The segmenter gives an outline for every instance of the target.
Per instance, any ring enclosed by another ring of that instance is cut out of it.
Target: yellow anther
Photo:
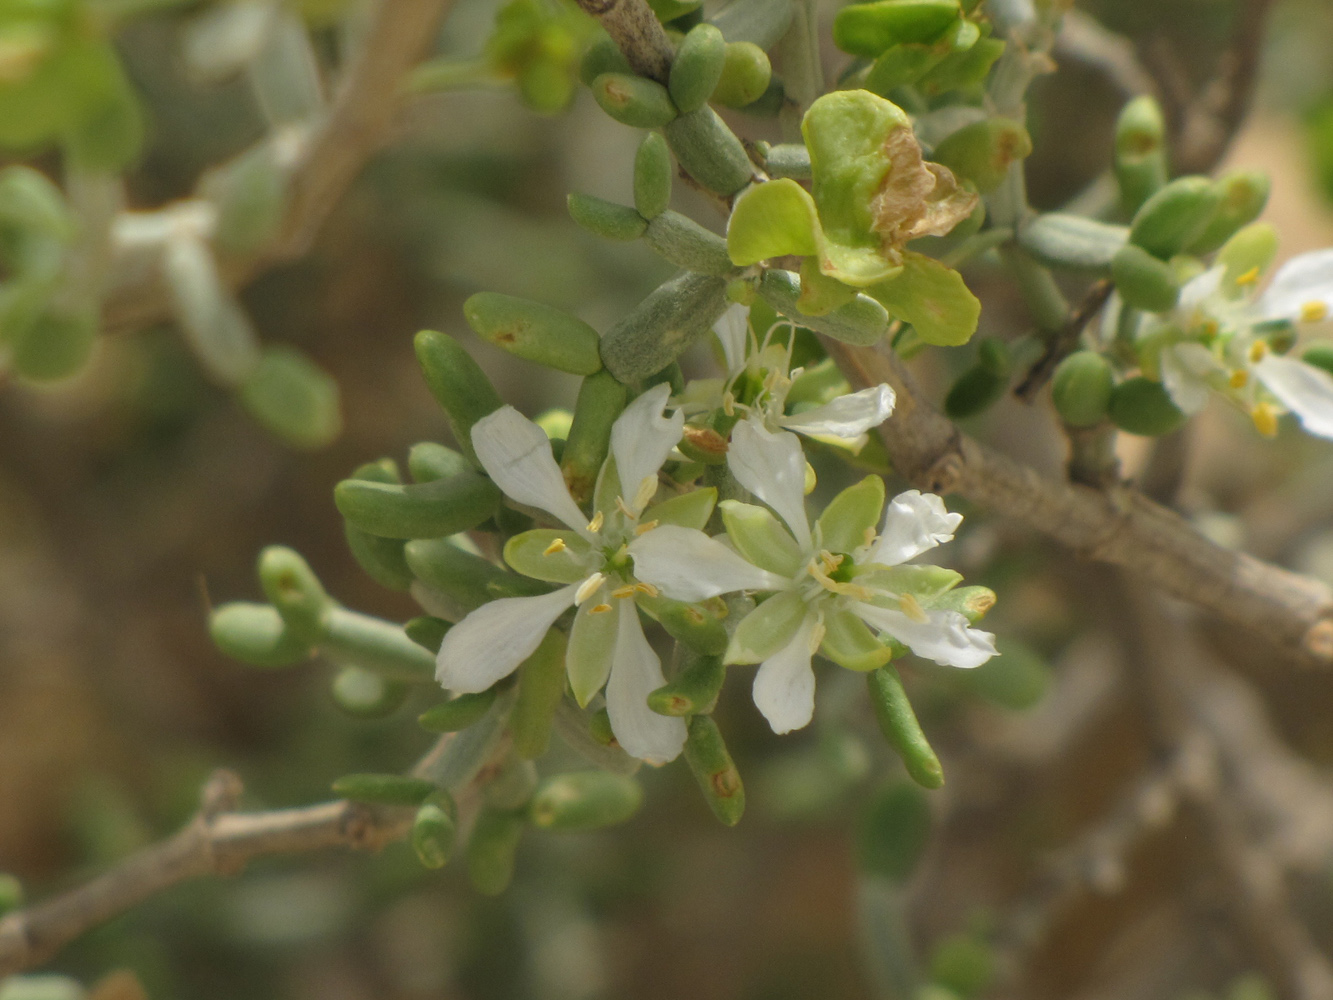
[[[635,527],[634,532],[636,536],[642,535],[650,531],[658,526],[660,522],[657,520],[652,520],[641,523]]]
[[[827,591],[864,601],[870,600],[874,596],[872,591],[867,587],[853,583],[836,581],[831,578],[829,573],[839,565],[840,559],[833,561],[827,572],[823,567],[830,565],[822,557],[827,556],[831,557],[829,553],[823,552],[821,558],[811,559],[807,566],[807,572]]]
[[[605,518],[602,511],[598,511],[587,526],[587,530],[592,533],[599,533],[605,522]]]
[[[618,496],[615,499],[615,503],[620,512],[629,518],[633,519],[635,515],[633,513],[624,501],[622,497]]]
[[[635,494],[633,502],[635,510],[642,511],[657,492],[658,484],[658,477],[654,474],[643,478],[639,484]]]
[[[1268,346],[1266,342],[1261,340],[1256,340],[1250,347],[1248,351],[1248,357],[1251,364],[1256,364],[1262,360],[1268,352]]]
[[[722,407],[725,414],[730,417],[735,415],[735,397],[731,391],[725,391],[722,397]]]
[[[919,623],[924,623],[929,620],[927,615],[916,598],[910,594],[903,594],[900,598],[900,607],[904,614],[913,620]]]
[[[563,538],[557,538],[549,544],[543,552],[543,556],[550,556],[565,551],[567,546]]]
[[[1255,266],[1236,277],[1235,282],[1237,285],[1244,286],[1254,284],[1260,278],[1260,268]]]
[[[638,582],[635,586],[635,590],[648,596],[654,598],[660,596],[659,590],[652,584],[645,582]]]
[[[822,571],[826,574],[830,574],[836,570],[841,564],[843,560],[843,555],[835,555],[827,550],[821,550],[817,557],[820,563]]]
[[[1237,369],[1232,372],[1229,377],[1229,384],[1232,389],[1238,390],[1243,388],[1249,383],[1249,373],[1243,369]]]
[[[827,629],[823,622],[819,621],[815,625],[811,632],[809,644],[809,650],[812,655],[816,653],[827,633]]]
[[[589,614],[600,614],[609,612],[613,610],[612,605],[605,603],[600,603],[589,609]]]
[[[863,545],[870,546],[877,539],[877,533],[874,527],[867,526],[863,532]]]
[[[584,580],[576,592],[575,599],[575,604],[581,604],[592,596],[601,587],[605,580],[605,576],[600,572],[596,572]]]
[[[812,493],[817,484],[817,478],[814,468],[807,462],[805,466],[804,489],[804,494],[807,496]]]
[[[1216,337],[1220,331],[1220,327],[1216,320],[1210,319],[1205,320],[1200,327],[1200,333],[1204,340],[1210,340]]]
[[[611,591],[611,596],[618,599],[622,599],[632,597],[636,591],[635,585],[626,585]]]
[[[1278,414],[1276,408],[1271,403],[1261,402],[1254,406],[1250,414],[1256,429],[1265,437],[1276,437],[1278,430]]]
[[[1300,321],[1308,323],[1319,322],[1329,317],[1329,309],[1325,301],[1315,300],[1304,303],[1301,308]]]

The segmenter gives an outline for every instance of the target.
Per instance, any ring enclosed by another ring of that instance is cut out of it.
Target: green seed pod
[[[673,168],[669,150],[662,135],[657,132],[649,132],[642,141],[636,154],[633,179],[634,201],[637,212],[642,218],[651,220],[666,210],[671,197]]]
[[[537,828],[555,831],[580,831],[600,828],[625,822],[635,814],[642,803],[643,793],[637,782],[630,777],[599,770],[590,770],[556,775],[545,779],[539,785],[528,807],[528,818]]]
[[[550,629],[538,647],[518,668],[519,692],[510,720],[514,749],[522,759],[532,760],[542,756],[549,746],[553,717],[565,689],[565,656],[567,641],[565,634],[557,629]]]
[[[650,129],[664,127],[677,118],[678,113],[666,88],[656,82],[634,75],[619,73],[605,73],[595,79],[590,88],[599,106],[611,117],[622,124],[637,128]]]
[[[14,372],[27,379],[41,382],[56,381],[70,377],[82,370],[91,357],[98,331],[98,318],[91,310],[66,313],[51,308],[40,312],[13,346],[10,361]]]
[[[717,84],[711,96],[712,102],[731,108],[746,108],[764,96],[772,81],[772,68],[769,58],[763,49],[751,42],[729,42],[725,49],[723,68]],[[773,174],[773,176],[796,176],[791,174]]]
[[[384,538],[367,533],[345,522],[344,533],[350,551],[360,566],[377,582],[391,589],[407,591],[414,578],[405,560],[402,540]],[[390,458],[361,466],[355,470],[350,478],[383,483],[397,483],[401,480],[396,466]]]
[[[401,775],[370,773],[357,773],[343,776],[333,782],[332,789],[335,794],[348,800],[372,804],[394,806],[418,806],[437,789],[434,783],[425,779]]]
[[[1333,375],[1333,344],[1316,344],[1309,347],[1302,353],[1301,358],[1304,363],[1320,368]]]
[[[672,101],[681,113],[687,113],[703,106],[708,100],[722,75],[726,59],[727,44],[720,30],[711,24],[701,23],[690,30],[680,44],[670,70],[668,90]]]
[[[880,729],[885,738],[901,757],[911,778],[923,787],[933,789],[941,787],[944,783],[944,775],[939,759],[931,747],[914,713],[896,669],[890,664],[867,674],[871,704]]]
[[[318,642],[321,652],[393,679],[416,682],[433,680],[435,671],[435,656],[409,638],[400,626],[381,619],[333,606],[324,613],[322,620],[323,631]]]
[[[716,724],[709,715],[697,715],[689,720],[687,740],[683,749],[683,754],[705,798],[717,819],[727,826],[735,826],[741,818],[745,805],[745,794],[742,780]]]
[[[857,837],[858,859],[862,870],[900,884],[905,883],[917,866],[929,842],[931,822],[928,802],[922,790],[904,782],[882,790],[872,799],[861,818]]]
[[[701,274],[714,275],[726,275],[736,270],[728,254],[725,240],[682,214],[667,209],[651,219],[645,231],[644,239],[655,252],[678,267]]]
[[[1020,122],[1007,118],[995,117],[973,123],[951,134],[938,145],[933,156],[934,160],[948,167],[959,177],[973,182],[979,192],[986,193],[999,187],[1013,164],[1026,158],[1032,152],[1032,142],[1027,130]]]
[[[1180,288],[1173,267],[1135,244],[1131,243],[1121,248],[1114,257],[1112,264],[1112,278],[1121,297],[1129,306],[1149,312],[1164,313],[1174,308],[1179,297]]]
[[[635,209],[604,200],[591,195],[572,193],[567,198],[568,209],[572,219],[582,228],[596,236],[615,241],[630,241],[640,238],[648,223]]]
[[[471,441],[471,428],[479,420],[504,404],[482,369],[454,338],[440,332],[427,330],[417,334],[414,341],[415,351],[426,381],[432,393],[447,415],[454,438],[461,450],[474,462],[476,458]]]
[[[1169,183],[1145,201],[1133,218],[1129,240],[1161,259],[1168,259],[1199,238],[1207,228],[1222,204],[1222,194],[1208,178],[1199,176],[1180,177]]]
[[[1079,216],[1057,213],[1043,213],[1022,227],[1018,236],[1019,246],[1039,262],[1047,266],[1087,272],[1099,275],[1108,275],[1116,252],[1127,242],[1129,231],[1127,227],[1111,225]]]
[[[765,51],[777,44],[788,31],[794,15],[794,5],[787,3],[775,3],[770,0],[733,0],[708,20],[721,30],[728,43],[748,42]]]
[[[1184,424],[1186,417],[1176,406],[1161,383],[1140,376],[1125,380],[1113,390],[1108,407],[1108,416],[1117,427],[1129,433],[1144,436],[1159,436],[1172,432]]]
[[[1201,234],[1186,249],[1190,254],[1201,255],[1216,251],[1242,227],[1252,222],[1260,215],[1267,203],[1272,183],[1266,173],[1256,170],[1237,170],[1228,173],[1214,182],[1223,199],[1217,213]]]
[[[696,338],[709,330],[713,322],[725,307],[726,282],[721,277],[685,273],[661,285],[624,318],[607,332],[601,343],[602,360],[609,372],[624,383],[636,382],[660,371],[677,358]]]
[[[485,808],[479,815],[473,827],[467,848],[467,861],[469,878],[475,889],[485,895],[500,895],[512,880],[516,852],[524,827],[524,817],[522,813]]]
[[[469,472],[472,468],[468,460],[460,453],[452,449],[434,442],[419,442],[410,448],[408,458],[408,469],[413,482],[424,483],[451,477]]]
[[[447,538],[409,541],[404,551],[409,566],[417,578],[429,588],[454,600],[465,610],[469,611],[499,597],[528,596],[549,592],[550,587],[538,581],[512,573],[479,556],[462,549]]]
[[[580,388],[569,433],[561,459],[561,466],[566,484],[576,502],[582,504],[591,499],[597,476],[608,453],[612,426],[626,406],[627,389],[608,372],[604,371],[585,378]]]
[[[1120,191],[1122,211],[1131,218],[1148,199],[1166,184],[1169,175],[1165,147],[1165,120],[1156,99],[1145,95],[1128,102],[1121,111],[1116,125],[1114,167]]]
[[[754,175],[754,168],[743,146],[734,133],[710,107],[704,106],[671,122],[664,130],[666,140],[681,167],[702,186],[729,198],[750,183]]]
[[[331,686],[331,693],[334,701],[341,710],[355,717],[367,719],[382,718],[397,710],[405,701],[410,690],[407,685],[356,666],[343,667],[335,676]]]
[[[607,73],[629,74],[633,72],[622,52],[612,39],[604,32],[599,31],[582,55],[579,67],[579,76],[582,83],[590,87],[597,78]]]
[[[791,143],[768,146],[765,151],[764,158],[767,171],[774,178],[785,177],[800,180],[811,180],[812,170],[809,151],[803,144]]]
[[[433,802],[427,802],[419,808],[413,823],[411,838],[412,847],[423,867],[434,870],[444,867],[452,855],[457,835],[457,823],[446,809]]]
[[[703,604],[688,604],[662,597],[651,597],[641,596],[638,600],[639,606],[659,621],[671,636],[701,654],[712,656],[721,655],[726,649],[728,642],[727,633],[717,609],[711,602]]]
[[[287,625],[275,609],[269,605],[245,602],[232,602],[213,610],[209,619],[210,636],[218,649],[226,655],[249,665],[264,668],[282,668],[308,660],[313,653],[312,644],[298,637]]]
[[[482,692],[461,695],[432,707],[418,717],[418,724],[427,731],[440,733],[460,731],[469,727],[481,719],[494,703],[496,696],[495,687]]]
[[[514,355],[557,370],[579,375],[589,375],[601,369],[597,332],[586,323],[560,310],[531,300],[490,292],[473,294],[464,304],[463,309],[468,323],[479,336]]]
[[[0,873],[0,917],[21,907],[24,901],[24,894],[22,885],[16,877],[7,873]]]
[[[887,310],[878,302],[868,296],[859,293],[849,302],[821,316],[809,316],[801,312],[798,306],[801,292],[800,278],[792,272],[770,268],[764,274],[759,286],[759,296],[781,314],[814,331],[857,346],[868,346],[877,343],[887,328],[889,319]]]
[[[648,697],[649,707],[657,713],[668,716],[709,715],[715,707],[726,675],[726,670],[720,655],[697,655],[674,680],[652,692]]]
[[[1009,380],[1007,375],[998,375],[979,364],[965,371],[954,383],[946,397],[944,404],[945,413],[952,419],[964,419],[982,412],[1000,399],[1008,388]]]
[[[410,620],[403,626],[405,634],[414,642],[432,653],[437,654],[442,644],[443,638],[451,627],[451,623],[443,619],[431,616],[419,616]]]
[[[370,534],[388,538],[413,539],[438,538],[473,529],[495,513],[502,495],[489,479],[470,473],[422,484],[406,485],[375,483],[352,479],[341,481],[334,490],[335,505],[349,523]]]
[[[1064,423],[1071,427],[1079,428],[1090,427],[1105,419],[1112,393],[1115,387],[1112,367],[1107,359],[1097,352],[1084,350],[1073,353],[1060,362],[1052,376],[1052,398],[1056,409]]]
[[[317,642],[322,633],[322,617],[334,604],[305,560],[294,550],[280,546],[270,546],[262,550],[258,562],[258,576],[265,594],[286,623],[288,629],[304,641]]]

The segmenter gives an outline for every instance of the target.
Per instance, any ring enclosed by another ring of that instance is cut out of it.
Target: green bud
[[[809,152],[803,144],[792,143],[768,146],[764,158],[767,171],[774,178],[789,178],[799,180],[809,180],[812,174],[812,170]]]
[[[451,626],[450,622],[443,619],[427,615],[422,615],[409,620],[403,626],[405,634],[413,641],[431,653],[438,654],[444,637]]]
[[[1026,158],[1033,151],[1029,133],[1020,122],[1006,118],[996,117],[973,123],[951,134],[937,146],[933,156],[934,160],[948,167],[961,178],[972,181],[978,190],[984,193],[999,187],[1013,164]]]
[[[707,715],[713,711],[725,679],[726,669],[719,655],[695,655],[692,660],[674,680],[652,692],[648,697],[648,706],[660,715],[673,716]]]
[[[858,855],[862,870],[900,884],[908,879],[917,866],[929,841],[931,824],[929,806],[925,796],[919,789],[907,783],[901,783],[882,790],[873,798],[862,816],[858,832]]]
[[[868,346],[877,343],[888,327],[889,315],[883,305],[867,295],[859,293],[849,302],[821,316],[810,316],[800,311],[801,283],[799,277],[792,272],[778,269],[765,270],[759,286],[759,295],[780,314],[814,331],[857,346]]]
[[[428,731],[440,733],[460,731],[469,727],[481,719],[494,703],[496,696],[495,687],[482,692],[463,694],[434,706],[419,716],[418,721],[420,726]]]
[[[1042,265],[1108,276],[1115,255],[1128,239],[1129,231],[1127,227],[1111,225],[1079,216],[1060,213],[1042,213],[1020,228],[1018,244]]]
[[[1242,227],[1254,221],[1266,206],[1272,183],[1266,173],[1256,170],[1235,170],[1216,180],[1215,185],[1221,196],[1221,204],[1212,220],[1203,231],[1186,249],[1190,254],[1199,255],[1209,253],[1218,249]]]
[[[0,873],[0,917],[21,907],[24,901],[24,894],[22,885],[16,877],[7,873]]]
[[[1172,432],[1184,424],[1186,417],[1176,406],[1161,383],[1139,376],[1128,379],[1114,388],[1108,406],[1108,416],[1117,427],[1129,433],[1144,436],[1159,436]]]
[[[24,378],[39,382],[56,381],[73,376],[84,368],[91,356],[98,332],[98,318],[91,310],[66,313],[52,308],[40,312],[13,346],[10,362],[14,371]]]
[[[736,42],[728,42],[725,48],[723,68],[717,84],[711,96],[712,102],[731,108],[746,108],[764,96],[772,81],[772,67],[765,50],[750,42]],[[796,176],[791,174],[774,174],[774,176]]]
[[[1256,270],[1261,273],[1267,270],[1277,253],[1278,239],[1275,229],[1269,223],[1259,222],[1245,226],[1232,236],[1219,251],[1215,262],[1224,266],[1223,288],[1235,296],[1240,290],[1239,279]]]
[[[711,24],[702,23],[691,29],[680,43],[670,70],[669,91],[671,99],[680,112],[687,113],[703,106],[712,94],[720,79],[725,65],[727,44],[721,31]]]
[[[334,604],[305,560],[294,550],[280,546],[270,546],[262,550],[258,562],[258,575],[265,594],[291,631],[303,641],[316,642],[322,633],[322,617]]]
[[[371,535],[345,522],[344,531],[349,550],[360,566],[377,582],[392,589],[407,590],[414,579],[404,557],[402,540]],[[388,458],[372,463],[368,463],[355,470],[350,478],[385,483],[396,483],[401,480],[395,463]]]
[[[275,609],[269,605],[245,602],[232,602],[213,610],[209,619],[210,634],[217,648],[226,655],[249,665],[266,668],[282,668],[307,660],[313,653],[312,645],[300,638],[289,628]]]
[[[420,442],[409,448],[408,463],[409,474],[415,483],[425,483],[471,472],[472,467],[469,461],[460,453],[443,445],[433,442]]]
[[[528,807],[528,819],[538,828],[555,831],[581,831],[602,828],[627,821],[636,813],[642,803],[643,793],[637,782],[630,777],[599,770],[590,770],[556,775],[545,779],[539,785]]]
[[[877,0],[877,2],[851,4],[840,10],[834,20],[833,39],[838,48],[853,55],[875,58],[892,46],[902,44],[928,44],[937,40],[960,16],[958,0]]]
[[[565,657],[567,642],[565,634],[557,629],[550,629],[536,650],[518,667],[519,693],[510,720],[514,749],[522,759],[531,760],[543,756],[549,745],[554,713],[565,691]]]
[[[1112,263],[1112,277],[1122,300],[1131,307],[1154,313],[1164,313],[1174,308],[1179,298],[1180,287],[1172,266],[1133,243],[1128,243],[1117,252]]]
[[[709,21],[720,29],[729,43],[749,42],[763,51],[770,49],[787,33],[794,15],[793,5],[786,3],[775,3],[770,0],[731,0]]]
[[[318,643],[321,652],[393,679],[417,682],[431,680],[435,672],[435,656],[408,637],[401,627],[385,620],[334,606],[325,612],[322,621],[323,630]]]
[[[388,538],[413,539],[439,538],[475,528],[494,513],[501,501],[501,494],[489,479],[471,472],[422,484],[400,485],[368,482],[354,479],[345,480],[336,485],[334,493],[335,505],[349,523],[370,534]]]
[[[608,453],[612,426],[627,404],[627,389],[608,372],[604,371],[586,377],[581,384],[568,437],[561,460],[561,466],[565,481],[575,501],[582,504],[591,498],[598,473]]]
[[[725,282],[721,277],[685,273],[661,285],[623,319],[608,331],[601,343],[602,360],[609,372],[622,382],[635,382],[658,372],[672,362],[699,336],[708,331],[725,306]]]
[[[472,295],[464,304],[464,314],[470,326],[482,338],[517,356],[554,369],[578,375],[589,375],[601,369],[597,332],[586,323],[562,311],[538,302],[498,293],[483,292]]]
[[[608,746],[617,745],[610,721],[608,710],[604,707],[589,716],[589,732],[592,739],[602,746]]]
[[[273,143],[261,143],[232,161],[206,174],[200,184],[202,193],[217,207],[217,219],[214,244],[228,253],[248,254],[259,250],[277,236],[284,218],[287,192],[287,176],[279,164]]]
[[[358,773],[342,776],[332,783],[333,794],[352,801],[391,806],[418,806],[437,789],[434,783],[425,779],[401,775],[370,773]]]
[[[633,182],[635,208],[642,218],[651,220],[666,210],[671,197],[673,168],[669,150],[662,135],[657,132],[650,132],[645,136],[636,153]]]
[[[276,345],[263,348],[258,366],[241,382],[240,401],[256,421],[292,447],[311,450],[325,447],[338,437],[342,429],[338,386],[334,379],[297,349],[284,345]]]
[[[711,601],[700,604],[688,604],[663,597],[639,596],[637,604],[661,623],[672,637],[700,653],[708,655],[718,655],[725,651],[728,641],[726,629],[722,622],[725,615],[725,606]]]
[[[710,107],[705,106],[677,118],[665,127],[664,135],[681,168],[706,189],[727,197],[734,195],[752,181],[754,168],[741,142],[732,131]]]
[[[1173,180],[1154,194],[1140,207],[1131,224],[1130,241],[1162,259],[1169,259],[1199,238],[1210,224],[1222,204],[1222,195],[1207,177],[1189,176]]]
[[[637,128],[650,129],[664,127],[677,118],[677,111],[666,88],[654,81],[630,74],[618,73],[605,73],[595,79],[591,86],[592,94],[599,105],[610,117],[623,124]]]
[[[726,275],[735,270],[723,239],[682,214],[667,209],[651,219],[645,231],[644,239],[655,252],[678,267],[701,274],[714,275]]]
[[[895,668],[887,664],[867,675],[871,704],[880,729],[885,738],[900,755],[912,779],[925,788],[936,789],[944,785],[944,776],[941,764],[921,728]]]
[[[516,852],[524,827],[523,813],[487,808],[482,810],[473,827],[467,848],[467,861],[469,878],[476,890],[486,895],[498,895],[506,889],[512,879]]]
[[[452,854],[457,834],[457,823],[446,809],[432,802],[427,802],[420,807],[414,820],[411,835],[411,845],[423,867],[433,870],[441,868],[447,863]]]
[[[471,428],[478,420],[502,406],[502,401],[482,369],[454,338],[440,332],[426,330],[417,334],[414,341],[416,355],[430,390],[447,415],[454,438],[461,450],[472,460],[476,459],[471,440]]]
[[[1148,199],[1167,183],[1168,173],[1165,146],[1165,122],[1160,107],[1154,98],[1144,95],[1125,104],[1118,118],[1115,137],[1115,171],[1120,190],[1122,211],[1128,216],[1133,216]]]
[[[528,596],[549,592],[550,588],[539,581],[514,574],[480,556],[464,550],[447,538],[413,540],[404,548],[407,563],[417,578],[430,589],[451,598],[468,612],[499,597]]]
[[[979,364],[968,369],[955,381],[945,399],[944,408],[946,415],[955,420],[964,419],[981,413],[1003,397],[1008,387],[1009,379],[1007,375],[1001,376]]]
[[[334,701],[343,711],[355,717],[371,719],[384,717],[397,710],[405,701],[409,692],[408,685],[356,666],[348,666],[340,670],[333,679],[331,691]]]
[[[717,819],[727,826],[735,826],[741,818],[745,805],[745,794],[742,780],[728,751],[720,731],[713,719],[707,715],[697,715],[689,720],[687,739],[683,749],[683,754],[705,798]]]
[[[1302,353],[1301,358],[1304,363],[1323,369],[1333,375],[1333,344],[1324,343],[1310,346]]]
[[[567,200],[568,209],[572,219],[581,227],[596,236],[617,241],[630,241],[640,238],[648,223],[635,209],[604,200],[591,195],[570,193]]]
[[[604,31],[598,31],[596,36],[585,50],[581,58],[579,68],[579,76],[582,83],[590,88],[596,79],[604,74],[632,74],[632,69],[620,49],[612,39]]]
[[[915,82],[942,62],[949,52],[942,43],[895,45],[886,50],[877,58],[864,79],[864,88],[880,96],[888,96],[901,87]],[[971,24],[961,20],[955,23],[960,26]]]
[[[1079,428],[1090,427],[1105,419],[1112,394],[1115,387],[1113,371],[1110,362],[1098,352],[1084,350],[1073,353],[1061,361],[1054,371],[1051,382],[1053,403],[1063,422],[1071,427]]]
[[[996,37],[980,37],[966,49],[956,48],[915,82],[916,89],[928,97],[933,97],[956,90],[979,91],[985,83],[992,67],[1004,52],[1006,42]]]

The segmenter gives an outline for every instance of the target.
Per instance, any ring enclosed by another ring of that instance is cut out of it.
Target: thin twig
[[[1109,279],[1095,281],[1085,295],[1084,299],[1073,309],[1061,329],[1047,341],[1043,352],[1014,391],[1015,395],[1025,402],[1030,402],[1050,378],[1055,369],[1063,359],[1078,349],[1084,328],[1103,308],[1114,290],[1114,285]]]
[[[1134,45],[1128,38],[1108,29],[1089,13],[1078,9],[1069,9],[1063,16],[1053,51],[1057,60],[1069,59],[1095,69],[1117,88],[1126,100],[1144,94],[1152,93],[1157,89],[1153,77],[1139,61]]]

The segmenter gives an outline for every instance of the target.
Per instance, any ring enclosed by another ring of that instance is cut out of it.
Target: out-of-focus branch
[[[595,17],[625,55],[635,72],[665,84],[674,58],[674,48],[653,11],[644,0],[577,0],[580,7],[587,13]]]
[[[1115,86],[1126,100],[1140,95],[1153,93],[1157,89],[1153,77],[1140,62],[1132,42],[1126,37],[1108,29],[1087,12],[1075,8],[1067,11],[1062,18],[1060,31],[1054,45],[1053,54],[1057,60],[1072,60],[1096,70]]]

